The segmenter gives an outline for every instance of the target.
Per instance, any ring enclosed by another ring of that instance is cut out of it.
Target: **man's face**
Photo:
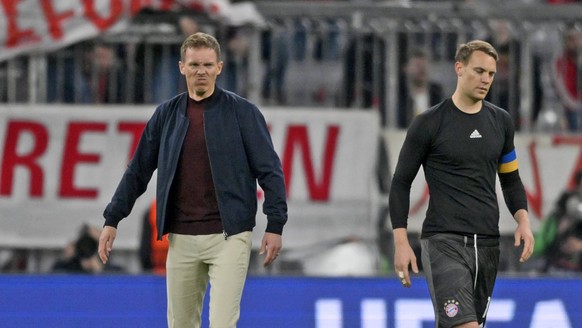
[[[479,101],[485,98],[493,81],[496,71],[496,62],[494,58],[487,54],[481,51],[475,51],[471,55],[467,64],[465,64],[458,62],[455,65],[456,72],[458,77],[458,82],[464,96],[469,98],[474,101]]]
[[[179,62],[180,73],[185,76],[189,93],[196,100],[201,100],[211,95],[214,91],[216,80],[222,69],[223,63],[218,61],[217,54],[213,49],[207,48],[188,48],[185,52],[183,60]]]

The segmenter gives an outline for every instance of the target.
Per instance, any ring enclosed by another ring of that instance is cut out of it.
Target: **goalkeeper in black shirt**
[[[404,287],[410,287],[409,267],[418,274],[416,258],[407,238],[407,223],[410,201],[410,187],[421,165],[430,191],[429,205],[421,232],[422,262],[432,299],[437,327],[483,327],[491,298],[499,264],[499,210],[495,185],[498,174],[506,205],[518,224],[515,233],[515,247],[523,246],[520,261],[524,262],[531,256],[534,246],[534,239],[529,220],[525,190],[519,175],[514,142],[514,122],[506,111],[484,100],[494,79],[498,56],[496,50],[487,42],[476,40],[459,46],[455,56],[456,90],[452,96],[419,115],[412,122],[401,150],[392,183],[389,200],[395,247],[394,267]]]

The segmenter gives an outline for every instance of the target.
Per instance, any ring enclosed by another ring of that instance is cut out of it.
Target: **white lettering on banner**
[[[487,322],[511,322],[514,317],[516,305],[514,300],[492,300],[489,307],[487,314]]]
[[[129,18],[145,8],[149,8],[162,11],[171,10],[176,4],[209,14],[213,18],[218,18],[228,23],[235,24],[264,24],[263,18],[252,3],[240,3],[231,5],[229,0],[162,0],[158,1],[146,0],[0,0],[0,62],[30,50],[43,51],[53,50],[76,42],[94,37],[103,32],[113,30],[119,31],[129,26]]]
[[[567,328],[573,327],[570,321],[566,310],[562,301],[560,300],[550,300],[546,301],[538,302],[535,307],[532,317],[532,323],[530,328],[552,328],[556,327]]]
[[[422,299],[399,299],[395,301],[394,308],[395,328],[422,328],[424,322],[434,322],[434,311],[432,303],[430,300]]]
[[[335,299],[322,299],[317,301],[316,300],[315,309],[316,314],[315,316],[316,328],[343,328],[342,305],[341,300]]]
[[[341,300],[337,299],[318,299],[315,304],[315,316],[316,328],[343,328],[343,308]],[[364,299],[361,303],[361,328],[383,328],[387,327],[386,302],[382,299]]]
[[[434,322],[434,312],[432,302],[428,299],[397,299],[394,303],[394,328],[422,328],[424,323]],[[566,328],[572,328],[569,317],[561,300],[550,300],[536,303],[532,316],[530,328],[553,328],[557,327]],[[343,305],[341,299],[318,299],[315,304],[315,320],[317,328],[343,328]],[[380,328],[389,327],[388,320],[389,309],[383,299],[361,299],[361,328]],[[487,323],[500,322],[510,323],[514,320],[516,308],[515,300],[501,299],[492,301],[487,317]]]
[[[361,328],[384,328],[388,327],[387,323],[386,304],[385,300],[381,299],[364,299],[361,303]]]

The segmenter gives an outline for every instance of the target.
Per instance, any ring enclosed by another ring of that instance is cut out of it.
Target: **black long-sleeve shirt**
[[[430,193],[429,204],[422,230],[422,238],[441,232],[455,233],[466,235],[475,234],[493,237],[499,236],[499,210],[496,192],[496,174],[498,174],[506,203],[512,215],[520,209],[527,209],[527,202],[524,188],[519,176],[513,140],[514,136],[514,126],[510,115],[504,110],[484,100],[482,109],[478,113],[468,114],[459,110],[450,98],[416,117],[409,129],[400,153],[393,179],[389,197],[390,215],[393,228],[407,228],[411,185],[422,165]]]

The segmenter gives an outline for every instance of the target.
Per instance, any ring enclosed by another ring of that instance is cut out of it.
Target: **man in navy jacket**
[[[188,91],[160,104],[146,126],[135,153],[112,198],[104,212],[105,224],[99,243],[99,254],[103,262],[107,262],[120,220],[128,216],[137,198],[144,193],[153,173],[157,169],[157,224],[158,239],[168,232],[170,244],[167,261],[168,327],[199,327],[203,301],[208,282],[212,285],[210,299],[210,321],[212,327],[235,327],[240,315],[240,302],[249,263],[251,246],[251,232],[254,226],[257,207],[257,180],[265,194],[263,209],[268,221],[259,254],[265,254],[264,266],[271,264],[277,257],[282,245],[281,235],[287,219],[286,191],[280,160],[274,149],[264,117],[255,105],[241,97],[216,86],[216,80],[222,69],[223,63],[220,59],[220,46],[214,37],[204,33],[194,33],[182,43],[179,67],[187,82]]]

